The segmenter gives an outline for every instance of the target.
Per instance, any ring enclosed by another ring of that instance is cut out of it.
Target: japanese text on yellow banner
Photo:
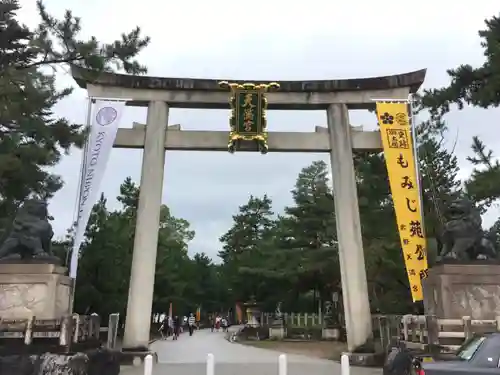
[[[413,301],[423,300],[422,285],[422,280],[428,276],[428,268],[426,242],[420,203],[420,193],[418,187],[411,130],[408,112],[408,102],[376,102],[376,108],[381,134],[384,152],[395,210],[399,233]]]

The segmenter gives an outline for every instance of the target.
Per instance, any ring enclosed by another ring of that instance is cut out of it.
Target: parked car
[[[435,358],[427,356],[418,355],[402,347],[393,347],[387,357],[383,372],[386,375],[455,375],[462,374],[467,375],[496,374],[500,374],[500,333],[494,333],[485,335],[477,335],[467,341],[453,354],[445,357]]]
[[[427,362],[422,361],[420,364],[419,375],[441,375],[474,374],[478,375],[483,374],[500,374],[500,333],[492,333],[494,334],[480,335],[476,336],[470,339],[462,345],[456,353],[448,360],[439,360]]]

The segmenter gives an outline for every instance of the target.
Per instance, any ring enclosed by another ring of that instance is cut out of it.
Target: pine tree
[[[496,221],[492,226],[487,232],[487,236],[492,242],[494,246],[497,251],[500,249],[500,218],[496,220]]]
[[[289,272],[294,273],[303,292],[314,290],[314,297],[317,293],[324,299],[329,297],[333,291],[338,291],[340,284],[340,273],[339,268],[334,199],[328,176],[328,165],[323,161],[316,161],[301,170],[298,176],[292,195],[295,204],[285,208],[285,224],[292,236],[288,236],[289,241],[288,248],[284,253],[295,262],[288,266]]]
[[[397,226],[394,207],[388,179],[386,164],[383,153],[368,153],[362,152],[355,155],[355,165],[362,232],[362,236],[371,308],[373,312],[390,313],[397,313],[408,310],[408,306],[411,302],[407,276],[403,258]]]
[[[301,170],[292,193],[294,205],[285,208],[285,213],[276,220],[270,236],[259,243],[260,250],[259,255],[262,261],[239,268],[243,273],[255,276],[269,284],[273,284],[274,295],[267,295],[268,306],[274,307],[278,301],[284,302],[283,308],[290,308],[297,305],[300,295],[310,295],[310,303],[301,307],[311,311],[317,311],[317,297],[329,299],[332,291],[338,291],[340,287],[340,274],[338,270],[338,251],[336,237],[335,216],[333,195],[328,180],[328,168],[325,162],[317,161]]]
[[[84,313],[91,310],[105,316],[114,312],[124,313],[127,302],[132,259],[137,207],[135,203],[139,193],[139,187],[128,177],[120,187],[121,194],[116,199],[124,205],[120,210],[110,211],[107,207],[106,199],[103,195],[93,209],[86,230],[84,243],[82,244],[76,288],[75,307],[77,312]],[[200,286],[197,280],[193,278],[193,265],[188,256],[187,244],[194,236],[187,221],[172,216],[168,207],[162,204],[160,216],[153,308],[156,312],[168,311],[169,303],[173,301],[177,309],[182,310],[191,307],[200,296],[197,292]]]
[[[500,162],[495,157],[492,150],[487,150],[485,144],[475,135],[471,148],[474,154],[472,157],[467,157],[467,160],[472,163],[475,167],[470,178],[465,183],[465,187],[468,194],[472,199],[483,211],[487,208],[500,197]]]
[[[263,260],[262,253],[262,245],[270,235],[273,228],[273,222],[272,201],[266,194],[261,198],[251,196],[246,204],[239,207],[239,213],[233,216],[233,226],[219,239],[223,245],[222,249],[219,253],[219,257],[223,259],[223,272],[225,273],[226,281],[231,287],[235,294],[233,297],[237,300],[242,301],[249,299],[253,296],[259,299],[263,299],[261,285],[263,280],[257,276],[253,276],[247,273],[241,271],[241,267],[251,268],[260,268]]]
[[[297,239],[297,245],[301,246],[312,246],[317,247],[336,245],[335,208],[333,194],[330,185],[328,175],[329,173],[327,164],[322,160],[313,162],[310,166],[304,167],[299,174],[294,188],[291,193],[295,204],[296,205],[284,208],[287,216],[294,219],[297,225],[297,235],[301,235]]]
[[[444,228],[446,211],[452,201],[458,197],[461,191],[461,182],[458,178],[459,167],[457,158],[454,154],[446,149],[442,133],[446,132],[444,125],[439,135],[433,132],[421,134],[418,150],[422,197],[423,201],[423,215],[428,243],[429,262],[433,264],[440,242],[442,232]],[[438,241],[434,246],[434,240]],[[426,126],[425,122],[421,127]]]
[[[0,40],[0,49],[2,52],[0,59],[0,71],[5,72],[9,68],[16,66],[28,64],[35,56],[35,52],[27,47],[32,36],[31,31],[25,26],[18,23],[15,19],[16,12],[19,8],[18,1],[12,0],[4,0],[0,2],[0,30],[2,37]]]
[[[437,118],[448,112],[452,104],[456,104],[460,110],[467,105],[477,106],[482,108],[497,107],[500,103],[500,18],[495,16],[485,21],[486,28],[478,32],[481,39],[481,45],[484,49],[485,62],[479,67],[475,68],[467,64],[461,65],[455,69],[450,69],[447,72],[451,79],[451,83],[446,87],[439,89],[425,90],[423,98],[423,103],[425,107],[429,109],[432,115]]]
[[[63,154],[68,153],[72,146],[81,146],[83,142],[83,128],[77,124],[73,124],[53,113],[53,106],[71,93],[71,89],[56,90],[54,69],[40,69],[49,66],[53,68],[69,63],[86,67],[97,73],[114,67],[130,73],[143,73],[146,69],[133,59],[149,42],[149,38],[141,38],[139,27],[111,44],[100,44],[95,36],[87,40],[81,40],[78,35],[81,29],[81,22],[68,10],[62,20],[58,20],[48,14],[42,2],[37,2],[41,22],[37,28],[32,30],[20,24],[16,17],[16,13],[20,8],[18,0],[0,0],[0,203],[0,218],[11,217],[21,201],[32,195],[48,200],[61,188],[63,183],[60,177],[50,172],[50,168],[59,162]]]

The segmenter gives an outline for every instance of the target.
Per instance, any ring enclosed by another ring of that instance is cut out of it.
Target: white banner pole
[[[80,182],[78,187],[77,196],[77,200],[73,220],[73,245],[74,245],[75,241],[75,236],[77,231],[78,219],[78,213],[80,205],[80,194],[83,188],[84,174],[85,170],[85,166],[87,155],[90,133],[86,135],[84,143],[79,175],[80,177]],[[76,274],[74,278],[70,278],[71,282],[71,289],[69,297],[69,313],[72,314],[73,312],[74,299],[76,286]],[[92,105],[94,103],[94,99],[92,97],[88,97],[86,120],[85,123],[86,130],[89,130],[91,125]],[[71,251],[67,253],[66,258],[66,267],[72,267],[69,263],[73,258],[73,254],[75,250],[73,246]],[[72,272],[70,268],[70,273]]]
[[[88,139],[88,144],[82,170],[82,175],[81,188],[79,194],[75,232],[73,247],[71,256],[70,271],[70,277],[76,280],[80,246],[83,241],[87,224],[93,207],[97,200],[100,186],[117,132],[121,117],[127,102],[123,101],[95,100],[95,109],[90,122],[90,133]]]
[[[84,175],[85,163],[87,155],[90,133],[85,136],[85,139],[82,151],[82,159],[81,159],[79,176],[80,180],[78,187],[76,204],[74,209],[73,222],[73,243],[75,239],[76,230],[76,226],[78,222],[78,213],[81,201],[80,194],[83,188]],[[85,127],[89,130],[91,125],[92,105],[95,101],[92,97],[87,97],[87,111],[85,123]],[[72,251],[67,252],[65,266],[69,267],[70,258]]]

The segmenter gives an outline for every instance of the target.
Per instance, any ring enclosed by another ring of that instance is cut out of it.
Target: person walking
[[[174,320],[172,316],[169,316],[168,319],[168,326],[169,328],[167,337],[168,336],[173,336],[174,332]]]
[[[181,322],[178,316],[175,316],[173,319],[173,330],[174,328],[173,335],[173,340],[177,340],[179,336]]]
[[[188,318],[185,316],[183,316],[181,326],[180,332],[183,333],[185,329],[186,324],[187,326],[187,322]]]
[[[214,328],[215,324],[214,316],[212,315],[210,315],[209,318],[209,323],[211,328],[211,332],[214,332]]]
[[[190,313],[190,315],[188,319],[188,323],[189,335],[192,336],[194,331],[196,321],[193,313]]]
[[[169,328],[168,323],[168,317],[165,317],[162,321],[160,327],[158,331],[160,332],[163,341],[164,340],[168,337],[168,332]]]

